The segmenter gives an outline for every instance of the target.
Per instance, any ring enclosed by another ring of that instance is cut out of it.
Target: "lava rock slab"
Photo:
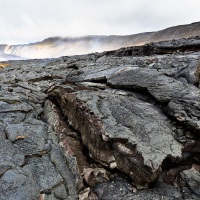
[[[177,142],[174,138],[173,125],[167,118],[160,109],[149,103],[144,102],[134,97],[129,96],[115,95],[102,92],[83,90],[81,91],[67,92],[63,89],[59,87],[52,92],[52,95],[56,97],[64,114],[73,126],[81,135],[82,142],[88,149],[90,154],[94,159],[102,164],[111,168],[117,168],[128,175],[135,183],[139,187],[145,187],[151,182],[155,180],[161,169],[163,160],[169,156],[176,158],[181,156],[182,145]]]

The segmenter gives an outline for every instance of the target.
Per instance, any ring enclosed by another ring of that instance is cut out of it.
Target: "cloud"
[[[123,35],[159,30],[170,26],[194,22],[200,20],[199,8],[200,4],[199,0],[175,0],[164,1],[154,0],[149,1],[145,0],[103,0],[99,1],[89,0],[59,0],[55,1],[51,0],[15,0],[1,0],[0,17],[0,43],[8,43],[13,44],[34,42],[52,36],[70,36],[93,35],[102,35],[118,34]]]

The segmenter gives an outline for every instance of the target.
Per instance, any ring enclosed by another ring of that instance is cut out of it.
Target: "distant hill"
[[[97,35],[93,36],[75,37],[77,38],[68,37],[64,38],[58,37],[51,37],[39,42],[29,44],[17,45],[0,45],[0,60],[6,59],[33,58],[51,58],[55,57],[85,54],[89,53],[106,51],[118,49],[122,47],[135,46],[142,45],[146,43],[177,39],[183,38],[187,38],[196,36],[200,36],[200,22],[189,24],[176,26],[168,28],[155,32],[149,32],[130,35],[120,36],[115,35],[105,36],[99,36]]]

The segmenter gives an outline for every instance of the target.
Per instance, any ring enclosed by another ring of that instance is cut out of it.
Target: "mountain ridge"
[[[200,36],[200,22],[194,22],[194,23],[170,27],[159,31],[139,33],[130,35],[93,35],[78,37],[50,37],[38,42],[28,44],[14,45],[0,45],[0,58],[6,59],[10,58],[17,59],[24,58],[22,59],[43,58],[51,58],[64,56],[79,55],[91,53],[96,52],[100,52],[114,50],[124,47],[134,46],[138,46],[143,45],[147,43],[165,41],[176,39],[184,38],[188,38],[196,36]]]

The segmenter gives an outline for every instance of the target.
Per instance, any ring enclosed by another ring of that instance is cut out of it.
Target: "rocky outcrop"
[[[0,71],[0,176],[0,199],[7,200],[38,199],[42,200],[73,199],[107,199],[199,199],[200,148],[199,123],[200,98],[199,85],[199,37],[194,38],[165,42],[153,43],[139,47],[131,47],[108,52],[54,59],[16,61],[2,62],[3,67]]]
[[[55,89],[53,93],[59,103],[64,114],[68,119],[72,125],[81,135],[81,139],[84,145],[87,146],[89,153],[95,161],[100,163],[111,169],[116,168],[129,176],[135,183],[139,187],[144,187],[157,178],[160,171],[163,160],[169,156],[176,158],[181,157],[181,150],[182,146],[175,141],[173,137],[176,134],[172,131],[173,126],[163,114],[161,110],[157,109],[155,106],[140,100],[132,96],[124,96],[100,91],[90,91],[86,90],[80,91],[66,92],[65,89]],[[162,151],[157,150],[162,148]]]

